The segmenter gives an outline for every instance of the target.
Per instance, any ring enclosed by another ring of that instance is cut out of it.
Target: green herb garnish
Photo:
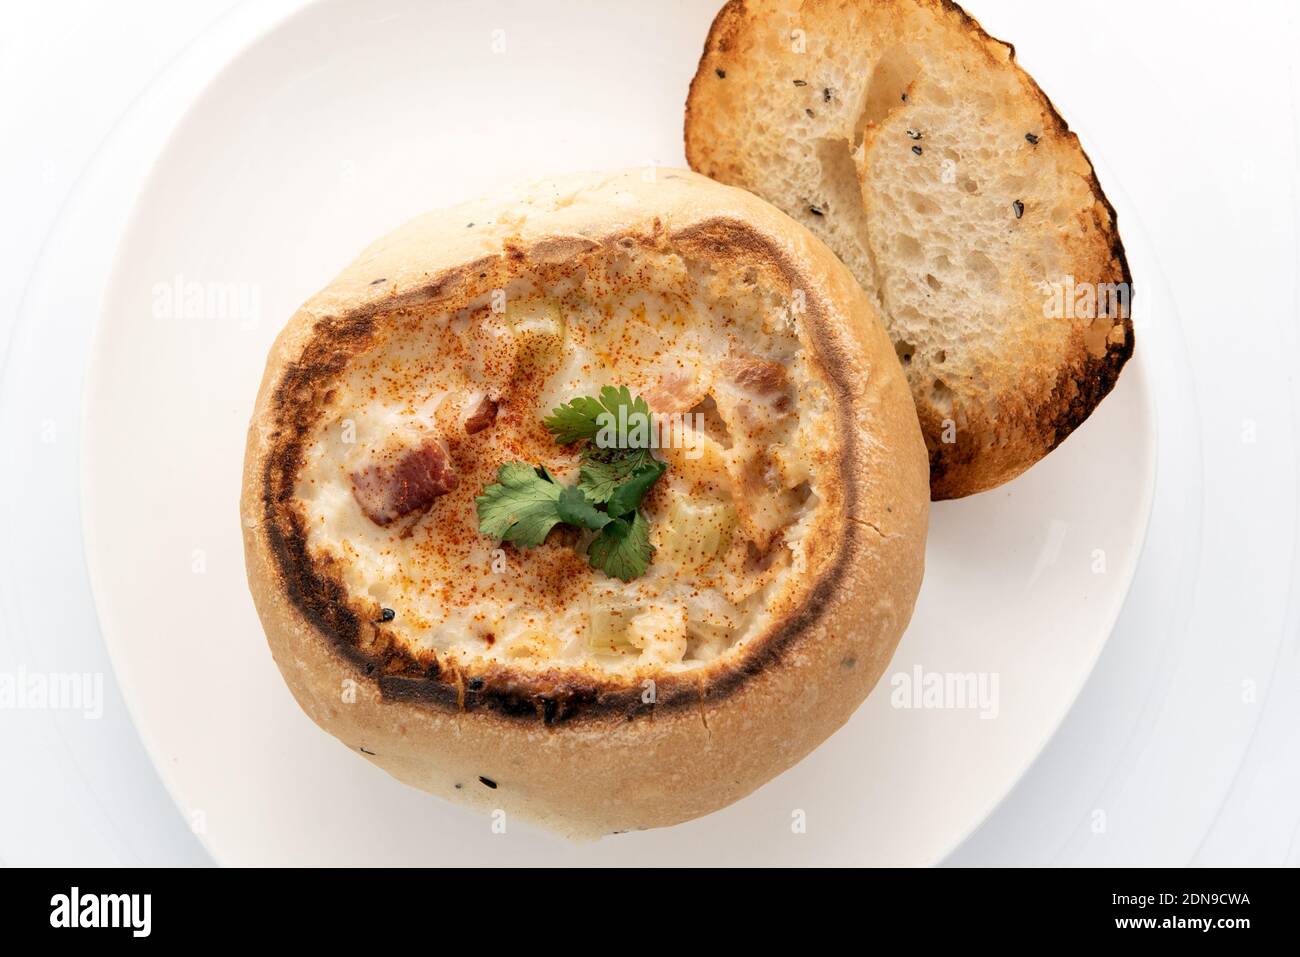
[[[641,397],[633,397],[627,387],[606,386],[600,390],[599,398],[580,397],[555,409],[542,423],[555,437],[558,444],[568,444],[581,441],[593,441],[602,450],[645,450],[650,447],[651,427],[651,414],[647,403]]]
[[[600,511],[579,486],[567,486],[562,489],[558,503],[560,518],[564,523],[591,530],[600,530],[612,520],[611,515]]]
[[[649,538],[649,524],[640,507],[646,495],[668,468],[651,454],[653,427],[648,404],[624,387],[606,386],[597,397],[582,396],[557,408],[543,422],[559,444],[585,443],[577,485],[559,485],[545,467],[510,461],[499,468],[497,479],[476,499],[480,532],[524,548],[540,545],[556,525],[563,524],[596,533],[586,549],[591,566],[625,582],[644,574],[654,553]]]
[[[562,487],[552,481],[544,469],[533,467],[521,462],[509,462],[499,468],[497,482],[486,487],[483,494],[476,499],[480,531],[500,540],[512,542],[523,547],[532,547],[541,544],[554,526],[560,522],[559,500]]]
[[[614,489],[606,504],[607,511],[610,516],[618,518],[637,511],[643,499],[658,479],[663,475],[667,468],[666,464],[653,459],[651,463],[635,469],[628,478]]]
[[[626,582],[644,573],[654,552],[649,540],[649,525],[643,513],[638,510],[627,518],[613,519],[592,541],[588,550],[588,557],[591,565],[604,571],[608,575]]]

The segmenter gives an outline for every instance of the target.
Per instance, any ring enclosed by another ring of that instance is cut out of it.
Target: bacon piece
[[[642,393],[653,412],[663,414],[687,412],[708,394],[708,384],[700,376],[681,369],[666,372],[661,375]]]
[[[769,455],[761,450],[748,458],[731,461],[728,468],[735,491],[735,504],[742,533],[761,551],[765,552],[789,518],[787,509],[783,507],[780,478]]]
[[[745,352],[733,352],[720,362],[721,375],[714,396],[719,411],[728,428],[734,433],[757,439],[787,417],[793,407],[793,389],[786,369],[781,363]]]
[[[758,396],[776,396],[788,393],[789,381],[785,367],[780,363],[745,353],[733,353],[721,362],[721,370],[738,388]]]
[[[416,447],[400,445],[383,450],[373,457],[367,466],[351,473],[354,498],[366,516],[380,526],[385,526],[415,511],[427,509],[437,497],[454,489],[458,481],[448,455],[437,439],[429,437]]]
[[[498,411],[498,403],[485,395],[464,423],[465,433],[474,434],[485,430],[493,425]]]

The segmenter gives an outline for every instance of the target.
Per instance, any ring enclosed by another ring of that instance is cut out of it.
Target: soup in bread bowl
[[[272,349],[249,432],[241,503],[250,586],[275,659],[297,701],[317,724],[399,779],[445,798],[521,817],[577,838],[678,823],[732,803],[800,759],[844,722],[875,685],[908,622],[921,578],[929,494],[926,450],[899,360],[862,290],[826,246],[763,200],[685,171],[661,170],[570,176],[418,218],[376,243],[293,316]]]

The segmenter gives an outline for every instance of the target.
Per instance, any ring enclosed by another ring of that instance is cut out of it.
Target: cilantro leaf
[[[620,483],[626,478],[627,472],[619,462],[609,463],[591,460],[584,461],[580,467],[578,485],[592,502],[599,503],[607,502]]]
[[[579,486],[564,486],[561,491],[557,503],[560,520],[568,524],[592,530],[599,530],[611,521],[611,515],[599,511]]]
[[[559,444],[568,444],[579,441],[593,441],[603,448],[648,448],[651,439],[652,427],[651,411],[645,400],[639,396],[634,398],[627,387],[604,386],[600,391],[598,398],[587,396],[577,398],[556,408],[543,424],[552,433]],[[597,441],[605,430],[606,441]]]
[[[582,449],[581,456],[584,463],[597,462],[621,468],[623,477],[653,459],[649,449],[631,449],[601,448],[596,446],[588,445]]]
[[[543,424],[554,436],[557,444],[569,444],[574,442],[593,439],[599,430],[597,419],[605,411],[598,400],[590,397],[580,397],[554,409],[551,416],[545,418]]]
[[[593,502],[606,503],[617,487],[639,469],[657,463],[648,449],[627,450],[601,449],[589,445],[583,449],[578,482]]]
[[[643,499],[650,489],[664,473],[668,467],[664,463],[651,459],[649,463],[634,470],[627,480],[618,485],[607,499],[607,510],[609,515],[618,518],[638,509]]]
[[[644,574],[648,566],[654,550],[649,541],[649,525],[643,514],[639,510],[628,518],[618,518],[609,522],[590,543],[587,554],[590,563],[593,567],[625,582]]]
[[[617,487],[639,468],[653,460],[646,451],[606,453],[589,447],[583,451],[583,459],[579,472],[579,485],[593,502],[606,503]]]
[[[540,474],[538,470],[522,462],[509,462],[498,468],[498,482],[487,486],[476,500],[480,531],[498,540],[509,541],[523,547],[534,547],[541,544],[554,526],[562,520],[558,505],[562,487]]]

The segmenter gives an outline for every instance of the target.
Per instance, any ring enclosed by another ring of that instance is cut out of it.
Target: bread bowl
[[[888,327],[912,387],[930,456],[933,499],[950,499],[988,490],[1014,478],[1063,442],[1110,392],[1134,347],[1131,279],[1114,212],[1077,137],[1033,79],[1017,64],[1013,47],[989,36],[960,6],[947,0],[729,0],[712,24],[687,100],[685,150],[692,169],[765,197],[822,238],[851,269]]]
[[[445,798],[531,821],[576,838],[674,824],[728,805],[796,762],[844,722],[876,683],[909,619],[921,578],[929,496],[925,448],[901,366],[867,299],[843,265],[807,231],[761,199],[686,171],[660,169],[562,177],[416,219],[375,243],[291,318],[271,350],[249,429],[241,505],[249,585],[274,658],[302,710],[344,744],[404,782]],[[657,418],[689,412],[690,440],[654,452],[668,470],[642,503],[655,553],[641,575],[626,582],[591,565],[573,528],[558,526],[531,548],[504,544],[481,532],[482,503],[506,462],[523,459],[556,484],[572,480],[583,459],[542,425],[547,412],[578,395],[612,383],[646,396]]]

